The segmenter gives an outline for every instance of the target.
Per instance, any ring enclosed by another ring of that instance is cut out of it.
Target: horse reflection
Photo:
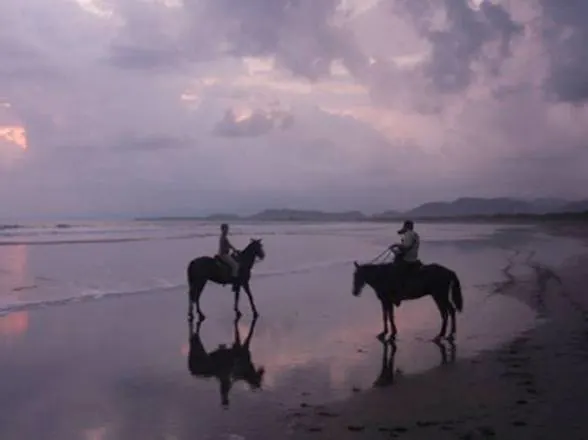
[[[395,380],[395,357],[397,350],[397,345],[392,341],[380,341],[382,345],[382,360],[381,369],[378,376],[372,385],[375,387],[384,387],[392,385]],[[439,348],[440,358],[440,366],[453,363],[456,359],[456,345],[454,341],[432,341]]]
[[[252,362],[250,348],[251,341],[256,323],[256,318],[251,322],[247,336],[242,343],[238,325],[239,317],[234,322],[234,344],[229,348],[224,344],[219,345],[217,349],[208,354],[200,338],[200,332],[202,321],[198,321],[195,332],[190,322],[190,345],[188,359],[188,368],[192,375],[203,378],[210,378],[215,377],[220,383],[221,404],[225,407],[229,407],[229,393],[234,383],[242,380],[249,384],[252,390],[260,389],[265,371],[263,367],[256,368]]]

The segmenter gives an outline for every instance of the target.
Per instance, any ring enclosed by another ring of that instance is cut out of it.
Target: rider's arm
[[[411,233],[407,233],[409,234],[404,234],[402,238],[402,248],[405,250],[410,248],[413,246],[415,239],[414,235]]]
[[[403,234],[402,238],[400,243],[396,243],[390,246],[390,250],[396,249],[400,252],[404,252],[405,251],[411,247],[414,241],[414,237],[410,234]]]
[[[227,237],[227,243],[231,250],[235,252],[238,252],[238,248],[237,250],[228,239]]]

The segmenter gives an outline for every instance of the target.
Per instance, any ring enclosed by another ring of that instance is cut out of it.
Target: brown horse
[[[238,306],[240,293],[240,288],[243,287],[248,297],[255,318],[258,315],[249,284],[252,268],[257,258],[261,260],[265,258],[265,253],[260,239],[252,239],[247,247],[236,256],[239,266],[238,276],[234,279],[231,278],[230,269],[226,264],[216,257],[206,256],[201,256],[194,259],[189,263],[187,270],[187,276],[189,287],[189,299],[188,320],[192,322],[194,318],[193,307],[195,302],[200,321],[206,318],[200,307],[200,297],[205,286],[208,281],[223,285],[232,284],[234,293],[234,309],[237,317],[242,316]]]
[[[355,269],[353,280],[353,295],[358,297],[366,284],[372,287],[381,303],[384,328],[377,338],[384,339],[389,330],[388,321],[392,330],[390,338],[395,339],[397,332],[394,320],[394,303],[399,297],[403,300],[420,298],[428,295],[432,296],[439,310],[442,320],[441,330],[434,340],[439,340],[445,336],[448,317],[451,317],[451,330],[446,339],[453,340],[456,332],[456,319],[455,314],[456,310],[461,312],[463,308],[463,300],[460,282],[455,272],[438,264],[423,265],[414,273],[410,276],[404,286],[403,292],[395,292],[395,286],[399,286],[397,267],[395,263],[377,264],[359,264],[354,261]]]

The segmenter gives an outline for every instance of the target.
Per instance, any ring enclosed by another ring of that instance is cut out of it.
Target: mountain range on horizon
[[[261,221],[347,221],[399,219],[407,218],[418,219],[455,217],[475,217],[521,215],[539,215],[565,213],[577,213],[588,212],[588,199],[577,201],[572,201],[556,198],[539,198],[528,200],[505,197],[490,198],[472,197],[462,197],[451,201],[442,201],[428,202],[408,210],[389,210],[371,215],[366,214],[358,210],[340,211],[328,211],[284,208],[280,209],[266,209],[252,215],[241,215],[229,213],[218,213],[206,216],[190,217],[210,221],[236,221],[240,220]],[[185,217],[172,217],[180,219]]]

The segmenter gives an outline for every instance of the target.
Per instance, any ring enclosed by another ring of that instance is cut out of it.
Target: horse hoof
[[[435,343],[440,343],[443,337],[441,335],[437,335],[439,336],[434,337],[431,341]]]
[[[455,341],[455,337],[454,335],[450,335],[446,337],[446,340],[450,342],[454,342]]]
[[[199,316],[199,322],[201,322],[205,320],[206,318],[206,316],[204,314],[200,313]]]
[[[383,343],[385,340],[386,335],[387,333],[385,332],[383,332],[381,333],[376,336],[378,340],[382,341]]]
[[[235,310],[235,314],[236,318],[240,318],[242,317],[242,313],[238,310]]]
[[[390,335],[390,336],[388,340],[388,342],[393,343],[397,342],[396,341],[396,337],[398,337],[394,334]]]
[[[260,316],[258,312],[257,311],[253,311],[253,318],[256,319]]]

